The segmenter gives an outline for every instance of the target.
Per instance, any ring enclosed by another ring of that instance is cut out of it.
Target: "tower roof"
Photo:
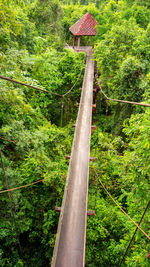
[[[97,32],[96,33],[95,25],[96,25],[99,23],[95,20],[94,19],[90,13],[86,13],[86,14],[73,25],[68,29],[72,32],[73,35],[78,36],[95,36]]]

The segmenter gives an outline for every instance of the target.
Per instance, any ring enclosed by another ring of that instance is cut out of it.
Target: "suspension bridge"
[[[85,266],[85,257],[86,235],[87,214],[94,215],[94,212],[88,212],[87,208],[88,198],[89,169],[90,153],[90,144],[91,134],[95,128],[92,124],[92,113],[96,108],[96,97],[99,90],[101,90],[101,92],[108,101],[113,101],[117,102],[150,107],[150,104],[144,103],[139,103],[135,102],[109,98],[103,91],[101,87],[95,84],[96,78],[96,72],[92,55],[92,47],[80,47],[80,36],[92,36],[97,35],[94,27],[97,23],[88,12],[69,29],[73,34],[73,46],[66,46],[67,49],[74,49],[74,52],[82,51],[86,53],[87,57],[85,70],[82,87],[82,91],[80,101],[77,119],[75,126],[75,131],[71,154],[69,158],[70,160],[64,195],[61,208],[56,207],[56,211],[60,211],[60,215],[56,237],[51,267],[81,267]],[[125,253],[121,263],[121,265],[127,253],[129,247],[138,229],[149,239],[150,238],[139,226],[150,204],[150,201],[147,205],[139,223],[137,225],[130,217],[118,204],[107,190],[102,182],[100,181],[103,188],[113,201],[136,227],[135,232]],[[48,94],[53,94],[64,98],[68,94],[72,91],[77,81],[69,91],[62,95],[52,92],[11,79],[11,78],[0,75],[0,79],[2,79],[28,87],[37,90],[42,91]],[[19,189],[39,183],[48,178],[37,181],[30,184],[10,189],[8,186],[1,150],[0,151],[0,155],[5,178],[7,187],[7,190],[0,191],[0,195],[2,193],[8,192],[10,202],[12,202],[10,192]],[[75,38],[78,37],[78,46],[75,48]],[[0,137],[0,138],[10,142],[16,143],[15,140],[10,140]],[[19,237],[18,238],[19,247],[20,246]]]
[[[54,251],[52,263],[52,266],[67,267],[74,266],[84,266],[85,253],[86,231],[87,206],[88,196],[89,165],[90,155],[90,146],[91,128],[92,116],[93,94],[94,67],[94,63],[92,60],[92,50],[90,50],[87,57],[86,67],[83,81],[81,98],[79,108],[75,131],[73,144],[68,173],[64,195],[60,216]]]
[[[97,84],[98,80],[97,79],[96,69],[92,57],[92,47],[86,48],[82,48],[82,52],[85,52],[87,56],[85,72],[83,80],[81,97],[77,119],[75,126],[74,142],[73,142],[71,156],[67,157],[70,161],[63,200],[61,208],[56,207],[55,211],[60,211],[60,216],[54,249],[51,267],[81,267],[85,265],[86,226],[87,215],[94,215],[94,212],[87,210],[88,194],[89,166],[89,160],[94,160],[90,156],[90,142],[91,134],[95,128],[92,124],[92,110],[94,111],[96,107],[96,97],[99,89],[108,101],[115,101],[135,105],[139,105],[147,107],[150,107],[150,104],[144,103],[140,103],[109,98]],[[103,188],[117,206],[136,227],[135,232],[126,250],[121,263],[121,265],[125,257],[138,228],[150,241],[150,238],[140,227],[141,222],[150,204],[150,200],[146,207],[139,223],[134,222],[130,217],[118,204],[107,190],[102,182],[100,181]],[[7,179],[4,165],[3,167],[7,188],[7,189],[0,191],[0,194],[8,192],[9,200],[10,196],[9,192],[31,186],[47,179],[47,178],[42,179],[29,184],[10,189],[7,183]],[[17,81],[0,75],[0,78],[18,84],[29,87],[35,90],[43,91],[48,94],[55,94],[46,90]],[[65,94],[63,95],[56,94],[57,96],[63,97],[70,93],[74,86]],[[10,140],[0,137],[0,138],[10,142],[16,143],[16,140]],[[74,48],[75,52],[80,51],[79,49]],[[1,160],[3,163],[1,150],[0,152]],[[82,68],[78,80],[79,78],[83,68]]]

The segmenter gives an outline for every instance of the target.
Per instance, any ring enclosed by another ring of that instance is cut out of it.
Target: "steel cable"
[[[51,94],[54,95],[61,97],[63,97],[63,98],[71,92],[77,83],[79,79],[81,76],[84,66],[85,60],[85,56],[83,62],[81,66],[81,70],[77,79],[71,88],[72,89],[69,89],[66,93],[61,95],[61,94],[56,93],[48,91],[44,89],[34,86],[21,82],[18,81],[4,76],[0,75],[0,78],[4,80],[6,80],[10,82],[19,84],[33,89],[44,92],[45,93]]]
[[[98,85],[100,90],[105,97],[108,101],[112,101],[122,103],[130,104],[134,105],[138,105],[148,107],[150,107],[150,104],[136,102],[123,100],[109,98],[104,92],[101,87],[99,82],[98,80]]]
[[[115,200],[112,196],[107,190],[103,183],[102,182],[98,177],[98,176],[94,168],[94,171],[102,186],[105,191],[113,201],[119,208],[128,218],[143,234],[150,240],[150,236],[147,235],[140,227],[129,215],[125,212]]]
[[[32,186],[33,185],[41,182],[48,179],[50,177],[46,177],[46,178],[41,179],[37,181],[24,185],[17,187],[5,190],[1,190],[0,193],[0,194],[13,191],[20,189],[25,188],[29,186]]]
[[[132,241],[133,241],[135,236],[138,229],[138,228],[137,226],[132,237],[125,252],[123,257],[119,266],[121,266],[124,260],[131,245]],[[138,226],[140,226],[141,223],[143,219],[150,204],[150,201],[149,201],[145,209],[139,222]]]

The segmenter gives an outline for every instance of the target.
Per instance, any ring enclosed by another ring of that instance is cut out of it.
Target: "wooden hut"
[[[78,50],[80,46],[80,37],[83,36],[95,36],[97,32],[96,31],[95,27],[98,23],[92,16],[90,13],[87,13],[73,25],[69,28],[69,29],[73,35],[73,49],[75,45],[76,35],[78,38]]]

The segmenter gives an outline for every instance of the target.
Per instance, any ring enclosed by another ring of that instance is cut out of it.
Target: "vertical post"
[[[78,38],[78,50],[80,47],[80,35]]]
[[[75,38],[76,38],[74,34],[73,36],[73,49],[75,46]]]

